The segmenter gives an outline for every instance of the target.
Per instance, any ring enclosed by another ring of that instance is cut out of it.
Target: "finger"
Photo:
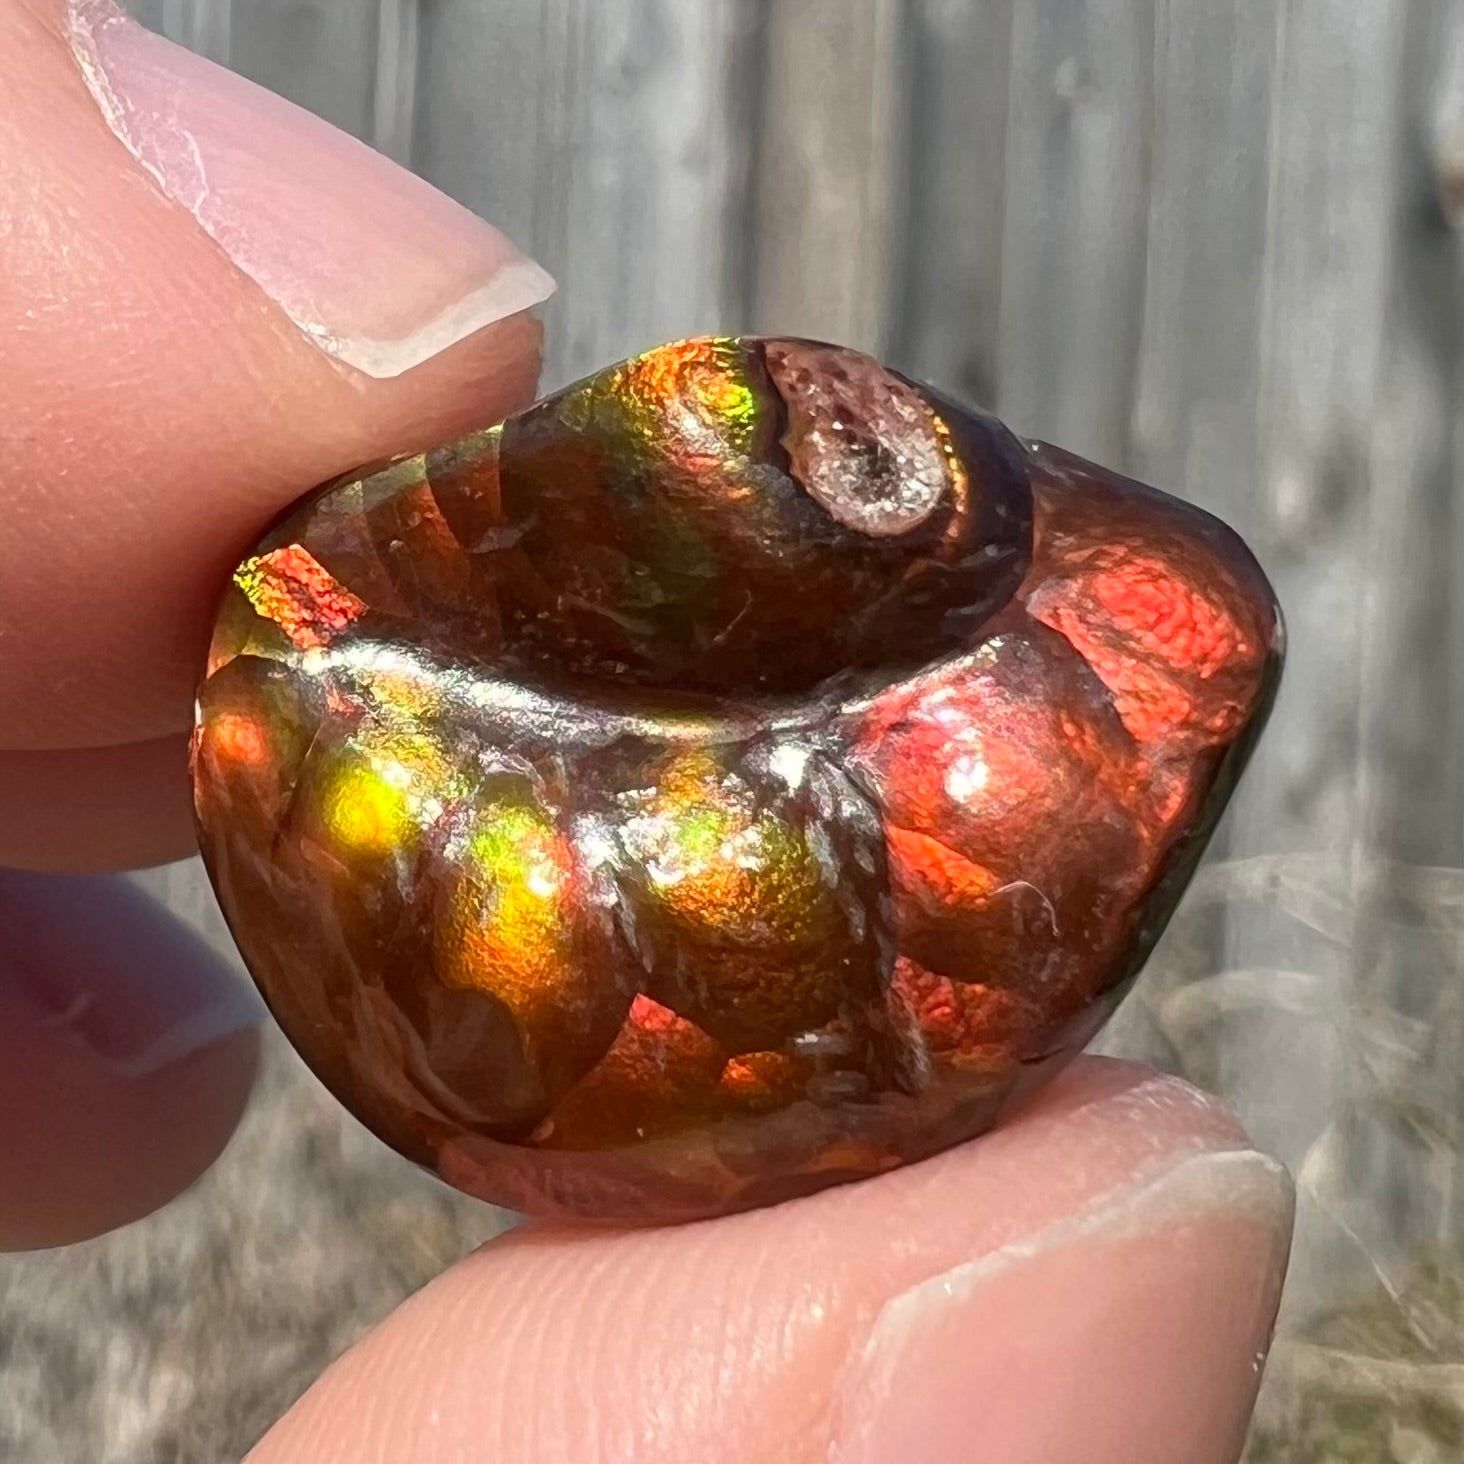
[[[186,733],[145,742],[110,747],[0,753],[0,867],[78,871],[145,867],[175,860],[192,851],[194,841],[192,803],[188,782]]]
[[[730,1461],[999,1461],[1020,1464],[1232,1464],[1240,1449],[1278,1297],[1290,1229],[1291,1191],[1283,1170],[1249,1149],[1231,1117],[1189,1086],[1124,1065],[1091,1060],[1075,1066],[1018,1119],[975,1143],[889,1175],[748,1215],[661,1231],[576,1234],[561,1228],[527,1228],[489,1245],[413,1298],[326,1374],[250,1456],[250,1464],[334,1464],[368,1457],[417,1464],[481,1457],[545,1460]]]
[[[213,608],[228,570],[277,510],[313,483],[367,460],[441,440],[504,415],[532,393],[540,331],[522,312],[547,294],[549,279],[490,227],[367,148],[286,103],[144,31],[98,0],[0,0],[0,373],[7,508],[0,526],[0,749],[66,748],[155,741],[185,728]]]
[[[257,1064],[260,1003],[208,947],[135,887],[116,877],[59,877],[0,871],[0,1250],[50,1246],[79,1241],[143,1216],[189,1185],[217,1157],[243,1111]]]

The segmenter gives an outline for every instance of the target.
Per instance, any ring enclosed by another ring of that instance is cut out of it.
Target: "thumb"
[[[538,325],[520,313],[547,296],[550,280],[491,227],[369,149],[277,98],[143,30],[102,0],[0,0],[0,405],[9,510],[0,520],[0,746],[0,826],[9,842],[24,841],[51,795],[66,805],[67,790],[177,774],[176,735],[185,729],[214,601],[228,568],[280,507],[314,483],[361,462],[445,440],[508,413],[530,395],[538,364]],[[63,837],[49,827],[41,853],[0,845],[0,862],[75,863]],[[105,807],[119,825],[135,804],[114,797]]]
[[[1079,1062],[1013,1122],[978,1141],[900,1171],[766,1210],[662,1231],[591,1233],[531,1226],[490,1244],[413,1298],[329,1371],[251,1454],[249,1464],[339,1464],[367,1458],[426,1464],[483,1458],[574,1464],[590,1460],[876,1464],[1234,1464],[1242,1446],[1279,1295],[1291,1223],[1291,1187],[1281,1166],[1250,1149],[1233,1120],[1194,1088],[1120,1063]]]

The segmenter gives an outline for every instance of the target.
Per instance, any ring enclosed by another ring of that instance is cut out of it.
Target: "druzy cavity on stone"
[[[676,342],[614,367],[459,442],[324,486],[296,507],[237,568],[220,611],[199,703],[192,762],[202,849],[231,928],[279,1023],[324,1081],[383,1139],[470,1193],[534,1213],[646,1222],[705,1216],[773,1201],[917,1160],[981,1131],[1086,1041],[1118,1001],[1158,937],[1258,734],[1279,673],[1282,628],[1270,588],[1240,539],[1204,512],[1006,429],[845,349],[804,341],[744,338]]]

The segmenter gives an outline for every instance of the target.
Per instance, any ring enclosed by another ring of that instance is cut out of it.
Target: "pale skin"
[[[1291,1220],[1289,1185],[1223,1108],[1181,1083],[1132,1066],[1085,1059],[998,1132],[908,1170],[753,1214],[667,1230],[614,1232],[529,1225],[457,1264],[342,1358],[256,1447],[256,1464],[460,1464],[481,1460],[895,1460],[1000,1460],[1007,1464],[1227,1464],[1239,1456],[1280,1291]],[[315,482],[358,463],[444,440],[510,413],[534,395],[541,328],[523,311],[476,327],[407,370],[372,376],[318,346],[119,142],[87,89],[54,0],[0,0],[0,866],[41,871],[113,871],[185,856],[193,845],[184,753],[193,685],[222,577],[272,516]],[[256,1025],[235,1026],[145,1073],[104,1061],[30,997],[19,973],[61,964],[102,1021],[126,1026],[150,1002],[147,973],[113,977],[105,900],[93,907],[95,963],[0,869],[0,1247],[68,1244],[142,1216],[173,1197],[217,1157],[246,1104],[260,1049]],[[171,930],[164,911],[128,904],[128,946],[154,950],[174,1004],[207,1006],[235,976]],[[370,163],[353,195],[362,214],[393,199],[389,165]]]

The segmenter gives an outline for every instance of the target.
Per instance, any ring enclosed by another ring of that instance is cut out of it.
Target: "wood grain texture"
[[[421,0],[377,0],[376,47],[370,132],[362,132],[376,148],[403,165],[413,166],[416,130],[417,77],[420,66],[419,32]]]
[[[913,14],[894,0],[802,0],[770,6],[764,28],[762,102],[758,119],[757,192],[751,248],[754,329],[834,340],[881,355],[891,338],[897,241],[903,224],[910,96],[905,80],[905,32]]]
[[[550,343],[545,379],[562,383],[612,360],[675,336],[744,329],[754,58],[759,8],[730,0],[687,6],[672,0],[634,0],[608,5],[590,0],[548,0],[537,6],[479,0],[440,0],[422,14],[419,44],[423,83],[418,89],[416,166],[425,175],[498,223],[557,276],[561,294],[545,311]]]
[[[1012,33],[1010,104],[1007,133],[1005,229],[1003,233],[999,362],[1000,411],[1013,426],[1104,462],[1122,464],[1126,454],[1143,309],[1153,107],[1154,11],[1152,0],[1064,0],[1044,6],[1016,6]]]
[[[907,50],[902,82],[907,92],[903,197],[900,201],[886,335],[890,363],[964,399],[992,408],[997,402],[999,320],[1002,296],[1002,254],[1007,188],[1006,164],[1014,0],[972,5],[965,0],[917,0],[908,7],[902,36]]]
[[[311,0],[249,0],[234,7],[230,35],[229,65],[240,73],[260,82],[353,134],[371,139],[373,132],[378,29],[377,4],[362,0],[347,5],[323,6]]]

